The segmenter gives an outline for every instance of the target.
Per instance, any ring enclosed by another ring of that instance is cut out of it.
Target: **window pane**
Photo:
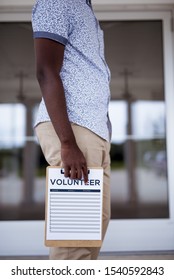
[[[168,201],[167,160],[166,153],[165,102],[164,95],[163,56],[162,21],[117,21],[115,22],[102,22],[102,27],[105,32],[105,46],[106,58],[112,73],[111,88],[112,100],[110,106],[110,116],[113,128],[111,155],[112,162],[111,185],[112,219],[131,218],[169,218]]]
[[[32,32],[30,23],[0,23],[0,34],[1,40],[0,63],[1,64],[0,71],[0,124],[0,220],[29,220],[44,219],[45,185],[45,170],[46,164],[39,146],[36,141],[33,129],[36,109],[40,100],[40,92],[35,77],[35,68],[33,44]]]

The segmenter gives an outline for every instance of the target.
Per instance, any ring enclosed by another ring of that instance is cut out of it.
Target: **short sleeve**
[[[46,38],[54,40],[65,45],[66,45],[67,41],[68,41],[69,27],[69,5],[68,1],[64,0],[37,0],[34,6],[33,5],[32,15],[32,19],[33,37],[36,38]]]

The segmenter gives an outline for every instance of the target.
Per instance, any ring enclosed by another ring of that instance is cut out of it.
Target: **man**
[[[41,90],[43,98],[40,105],[38,115],[36,122],[36,133],[47,162],[51,165],[59,165],[64,166],[65,176],[74,179],[80,179],[83,177],[86,183],[88,179],[87,167],[102,167],[104,171],[103,202],[103,239],[107,228],[110,216],[110,190],[109,186],[110,168],[110,159],[109,155],[110,143],[110,123],[108,117],[108,105],[110,98],[109,84],[110,74],[104,58],[103,35],[98,22],[94,15],[90,0],[37,0],[32,12],[32,22],[35,45],[37,77]],[[50,248],[50,259],[76,259],[86,260],[97,259],[99,252],[99,248]]]

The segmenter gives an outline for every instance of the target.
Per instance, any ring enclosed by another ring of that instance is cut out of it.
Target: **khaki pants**
[[[76,124],[72,124],[72,128],[78,145],[85,157],[87,161],[87,165],[90,167],[102,167],[104,171],[103,198],[103,204],[102,235],[103,240],[106,232],[110,217],[110,155],[109,157],[110,144],[89,130]],[[50,121],[39,124],[36,128],[36,134],[46,160],[52,166],[61,165],[60,146],[60,142]],[[55,259],[64,260],[93,260],[97,259],[100,249],[96,247],[82,248],[70,248],[62,247],[64,248],[50,247],[50,259],[55,260]]]

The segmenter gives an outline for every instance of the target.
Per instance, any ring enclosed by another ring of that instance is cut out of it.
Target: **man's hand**
[[[89,182],[88,181],[88,173],[86,161],[84,156],[80,149],[79,149],[77,145],[65,146],[67,145],[62,145],[61,150],[61,156],[63,164],[63,167],[65,171],[65,177],[68,177],[72,179],[77,179],[81,180],[83,178],[85,183]]]

